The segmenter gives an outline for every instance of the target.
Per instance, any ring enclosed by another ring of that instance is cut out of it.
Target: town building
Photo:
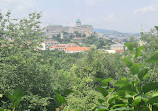
[[[65,50],[66,53],[75,53],[88,51],[91,50],[87,47],[81,47],[77,46],[79,47],[67,47]]]
[[[54,50],[65,51],[66,48],[69,47],[78,47],[78,45],[74,44],[60,44],[58,45],[52,46],[48,49],[50,50]]]
[[[83,37],[76,37],[72,39],[73,42],[82,43],[83,43],[83,41],[87,38]]]
[[[51,46],[55,46],[61,44],[57,41],[47,40],[43,42],[41,44],[40,42],[40,47],[37,49],[44,50],[48,50]]]
[[[110,53],[111,54],[116,53],[116,50],[104,50],[105,53]]]
[[[112,50],[115,50],[117,52],[122,52],[127,48],[123,45],[125,44],[114,44],[110,46],[111,51]]]

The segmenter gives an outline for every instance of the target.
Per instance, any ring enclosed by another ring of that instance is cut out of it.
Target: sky
[[[43,26],[52,25],[56,25],[75,26],[75,22],[79,17],[82,22],[82,24],[91,24],[94,28],[116,30],[122,32],[129,32],[133,33],[140,32],[141,28],[141,23],[144,31],[148,31],[156,25],[158,25],[158,0],[0,0],[0,10],[5,13],[8,9],[12,11],[12,17],[16,18],[27,17],[28,14],[32,12],[42,12],[43,15],[41,20]]]

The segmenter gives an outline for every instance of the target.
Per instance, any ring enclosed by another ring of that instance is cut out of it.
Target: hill
[[[124,33],[113,30],[101,29],[94,29],[95,32],[102,33],[107,37],[131,37],[131,36],[135,37],[139,37],[140,34],[138,33]]]

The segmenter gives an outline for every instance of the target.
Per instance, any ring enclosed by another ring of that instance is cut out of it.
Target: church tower
[[[141,23],[141,30],[140,34],[142,37],[143,33],[143,27]]]
[[[81,26],[81,22],[79,18],[76,20],[76,26]]]

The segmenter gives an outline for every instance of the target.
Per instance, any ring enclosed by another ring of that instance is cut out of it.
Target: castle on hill
[[[51,37],[56,36],[60,34],[61,36],[62,39],[63,34],[66,34],[64,33],[69,34],[75,34],[76,32],[81,34],[82,35],[86,35],[86,37],[91,36],[93,33],[93,29],[92,25],[82,25],[81,21],[79,20],[81,19],[77,19],[76,22],[76,26],[72,27],[73,26],[69,26],[55,25],[49,25],[46,30],[46,32],[48,36],[48,37],[53,38]]]

